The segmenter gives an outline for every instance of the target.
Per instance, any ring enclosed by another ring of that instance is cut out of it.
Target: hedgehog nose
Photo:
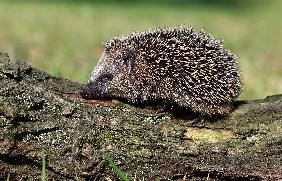
[[[94,98],[102,99],[106,97],[107,95],[107,91],[105,90],[109,89],[110,82],[113,80],[113,75],[111,74],[106,73],[101,75],[97,78],[88,82],[82,89],[82,90],[80,93],[81,96],[86,99],[96,99]]]
[[[81,96],[85,99],[90,99],[95,98],[94,92],[95,88],[95,86],[93,82],[90,82],[86,84],[82,89],[80,93]]]

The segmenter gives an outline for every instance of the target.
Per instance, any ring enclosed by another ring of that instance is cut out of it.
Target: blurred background
[[[127,0],[73,1],[69,0],[61,1],[10,1],[0,1],[0,52],[8,52],[12,59],[20,59],[38,68],[56,76],[61,76],[82,83],[86,82],[103,49],[103,42],[115,36],[125,35],[135,31],[141,31],[156,27],[164,27],[182,25],[192,26],[198,31],[202,29],[213,34],[217,38],[224,39],[224,45],[238,56],[239,66],[242,71],[244,86],[240,99],[254,99],[263,98],[268,95],[282,93],[282,61],[281,57],[282,47],[282,0],[156,0],[147,0],[143,1]]]

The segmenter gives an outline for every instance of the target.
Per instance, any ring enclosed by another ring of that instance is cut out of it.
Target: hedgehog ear
[[[134,57],[132,52],[130,51],[125,51],[122,56],[123,62],[125,65],[129,73],[133,70],[134,66]]]

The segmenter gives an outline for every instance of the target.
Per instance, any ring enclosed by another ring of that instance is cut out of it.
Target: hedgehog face
[[[135,57],[132,51],[125,49],[121,49],[117,50],[113,48],[106,48],[99,61],[93,71],[88,82],[83,89],[81,93],[82,97],[87,99],[91,99],[118,98],[125,94],[129,91],[128,81],[126,81],[132,72],[135,65]]]

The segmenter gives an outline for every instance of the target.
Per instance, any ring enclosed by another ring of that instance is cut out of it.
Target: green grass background
[[[0,51],[9,53],[11,58],[22,59],[34,66],[57,76],[62,76],[80,82],[85,82],[99,57],[103,49],[103,42],[114,36],[127,34],[133,31],[142,31],[154,27],[185,25],[193,25],[196,30],[205,29],[216,37],[224,40],[224,45],[238,56],[239,66],[243,75],[244,87],[240,98],[247,99],[262,98],[268,95],[282,93],[282,19],[282,0],[219,0],[213,1],[197,0],[183,0],[127,1],[112,0],[108,1],[29,1],[11,1],[0,1]]]

